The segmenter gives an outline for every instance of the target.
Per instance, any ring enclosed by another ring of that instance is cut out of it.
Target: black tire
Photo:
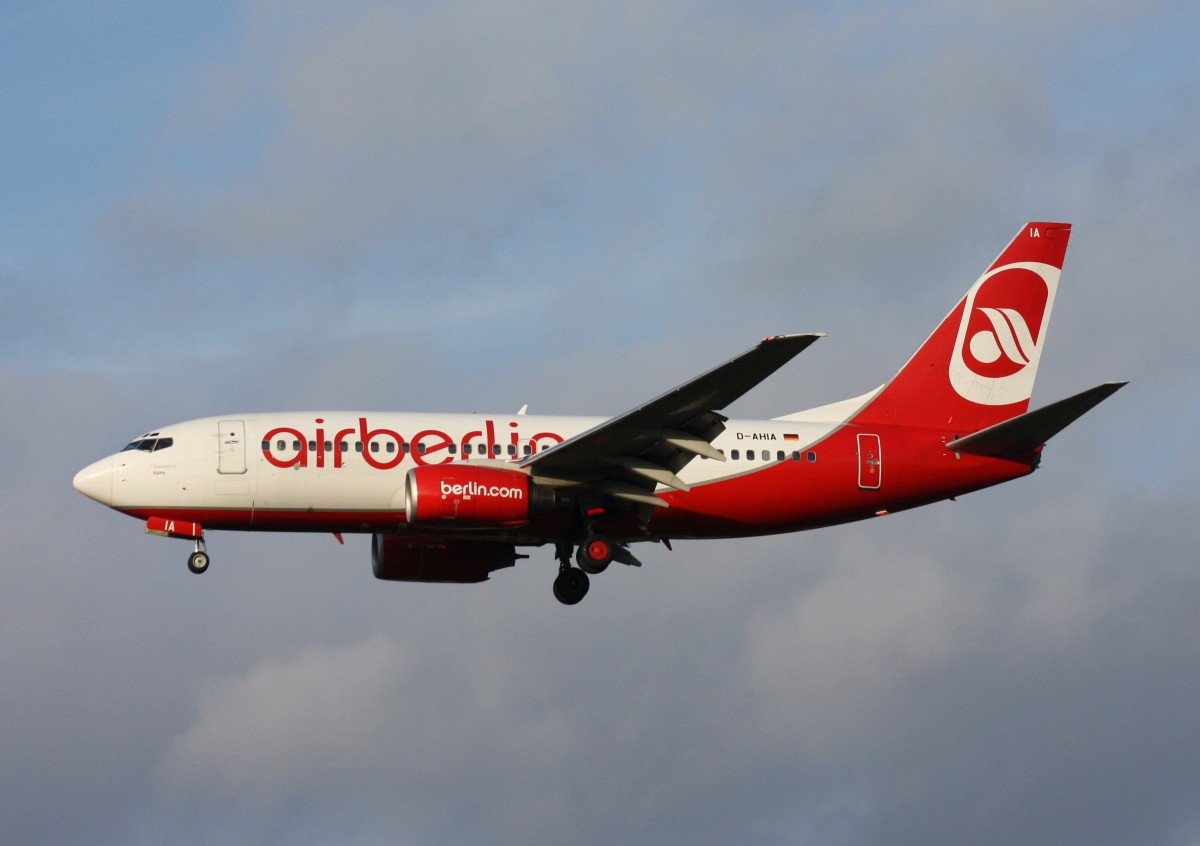
[[[195,574],[201,574],[207,571],[210,561],[208,554],[203,551],[196,551],[189,556],[188,563],[188,569]]]
[[[560,571],[553,584],[554,595],[559,602],[565,605],[573,605],[579,603],[587,593],[590,587],[590,580],[585,572],[577,568],[569,567]]]
[[[603,572],[613,560],[614,546],[609,539],[601,535],[591,535],[581,543],[576,554],[576,560],[580,567],[585,573],[596,574]]]

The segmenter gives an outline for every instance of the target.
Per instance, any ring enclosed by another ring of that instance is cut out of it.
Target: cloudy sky
[[[359,2],[14,2],[0,9],[0,416],[8,438],[0,501],[0,813],[4,842],[38,844],[394,843],[1193,844],[1200,841],[1200,623],[1197,288],[1200,175],[1200,6],[1181,2],[777,3]],[[364,537],[213,534],[208,575],[185,571],[186,543],[159,539],[71,490],[74,471],[162,423],[229,412],[315,408],[618,413],[778,332],[827,330],[829,335],[731,410],[745,416],[785,414],[873,389],[896,369],[1025,220],[1067,220],[1075,226],[1034,404],[1117,378],[1134,382],[1053,442],[1034,477],[889,519],[801,535],[646,550],[644,569],[609,571],[574,609],[553,601],[548,551],[478,587],[376,583]]]

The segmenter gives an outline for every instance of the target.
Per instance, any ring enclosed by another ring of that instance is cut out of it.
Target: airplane
[[[517,549],[553,545],[558,566],[552,593],[562,604],[576,605],[611,562],[641,567],[631,548],[636,543],[756,536],[804,530],[867,519],[944,500],[1027,475],[1039,466],[1044,445],[1054,435],[1127,383],[1108,382],[1033,411],[1028,408],[1070,234],[1070,224],[1031,221],[1024,226],[894,377],[866,395],[766,420],[730,419],[722,411],[825,334],[780,334],[653,399],[609,419],[518,414],[443,414],[336,412],[230,414],[159,427],[131,441],[123,450],[78,471],[73,487],[90,498],[144,522],[148,534],[191,540],[190,571],[208,571],[207,530],[286,531],[371,534],[372,571],[378,579],[405,582],[476,583],[528,556]]]

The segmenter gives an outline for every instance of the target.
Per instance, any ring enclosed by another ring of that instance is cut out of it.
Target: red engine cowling
[[[449,523],[461,526],[511,526],[526,522],[531,514],[533,490],[527,474],[501,468],[464,464],[423,465],[408,471],[405,490],[406,514],[409,525],[442,525]]]
[[[487,580],[491,571],[513,566],[517,557],[513,544],[477,541],[456,541],[437,542],[432,539],[389,534],[374,534],[372,538],[372,566],[375,577],[381,580],[450,583],[475,583]]]

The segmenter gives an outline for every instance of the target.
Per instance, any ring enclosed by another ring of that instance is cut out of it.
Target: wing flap
[[[655,507],[668,507],[669,503],[653,495],[643,488],[635,485],[613,480],[605,480],[596,483],[593,487],[598,491],[619,500]]]
[[[632,456],[609,456],[607,459],[609,463],[623,467],[631,472],[655,482],[680,491],[689,491],[690,487],[668,468],[649,460]]]
[[[677,448],[686,452],[719,461],[727,461],[726,456],[710,444],[711,442],[700,437],[669,429],[654,429],[644,431],[648,437],[656,439],[669,446]]]

